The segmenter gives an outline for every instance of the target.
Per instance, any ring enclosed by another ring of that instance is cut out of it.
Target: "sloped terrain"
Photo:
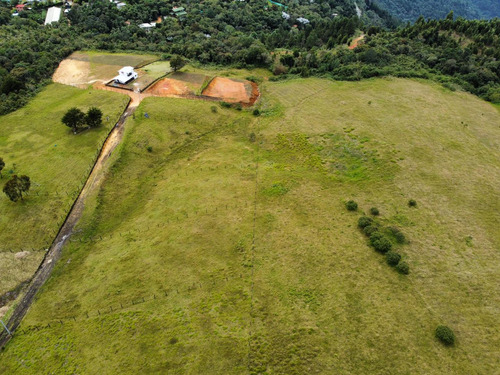
[[[450,92],[436,85],[401,79],[372,80],[355,83],[336,83],[318,78],[264,84],[260,117],[230,109],[212,109],[213,103],[167,98],[146,98],[126,125],[126,136],[101,192],[89,201],[78,231],[12,341],[0,355],[0,373],[48,373],[311,374],[387,374],[494,373],[500,364],[498,358],[500,314],[498,275],[499,254],[500,118],[497,108],[470,95]],[[384,258],[370,247],[357,226],[358,218],[372,207],[380,209],[379,223],[400,228],[409,242],[392,245],[410,265],[410,275],[401,275],[387,265]],[[455,347],[445,347],[433,337],[438,323],[452,327],[458,339]],[[346,211],[345,202],[351,198],[360,204],[357,212]],[[418,207],[408,207],[408,199],[415,199]]]

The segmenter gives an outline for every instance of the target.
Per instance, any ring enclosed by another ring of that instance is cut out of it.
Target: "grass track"
[[[184,100],[151,98],[143,102],[127,126],[126,138],[102,192],[88,205],[81,227],[81,243],[71,243],[39,298],[22,324],[22,328],[52,326],[17,335],[0,356],[0,372],[36,373],[40,370],[61,373],[170,373],[379,374],[491,374],[498,368],[500,300],[498,283],[500,190],[499,149],[500,117],[496,108],[467,94],[449,92],[433,84],[395,79],[342,83],[311,79],[265,84],[260,119],[233,110],[210,111],[211,103]],[[356,227],[358,214],[346,212],[343,201],[354,198],[363,212],[376,205],[385,224],[399,226],[411,242],[398,248],[412,268],[410,276],[401,276],[388,267],[381,256],[370,249]],[[445,348],[432,337],[438,323],[451,326],[459,338],[455,348]],[[418,209],[407,208],[408,198],[417,199]],[[249,142],[250,132],[257,132],[256,143]],[[147,302],[131,305],[145,295]],[[89,244],[87,238],[104,238]],[[150,299],[168,292],[167,298]]]

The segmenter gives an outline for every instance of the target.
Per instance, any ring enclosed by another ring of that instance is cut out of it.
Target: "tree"
[[[174,72],[183,67],[186,63],[184,59],[180,56],[179,55],[175,55],[171,58],[170,63],[170,65]]]
[[[11,201],[16,202],[20,199],[23,200],[23,193],[25,193],[29,190],[31,185],[30,178],[25,175],[18,177],[17,175],[13,175],[9,181],[4,185],[3,192],[8,196]]]
[[[84,113],[79,109],[75,107],[73,107],[68,110],[65,114],[62,119],[62,122],[67,126],[71,128],[74,134],[75,133],[76,134],[78,127],[81,127],[85,122],[86,117]]]
[[[5,167],[5,163],[1,157],[0,160],[0,178],[2,178],[2,174],[1,173],[4,167]]]
[[[94,128],[102,125],[102,112],[99,108],[93,107],[91,107],[87,112],[85,119],[85,121],[89,127]]]

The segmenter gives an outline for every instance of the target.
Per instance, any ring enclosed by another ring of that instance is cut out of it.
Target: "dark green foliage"
[[[363,229],[367,227],[372,225],[373,223],[373,219],[370,219],[372,218],[365,216],[363,216],[358,219],[358,227],[361,229]]]
[[[373,207],[371,208],[370,209],[370,213],[374,216],[378,216],[380,213],[378,209],[379,208]]]
[[[249,137],[249,141],[253,143],[254,142],[256,141],[256,136],[254,132],[253,132],[251,133],[250,133]]]
[[[441,325],[436,328],[435,333],[436,338],[437,338],[444,344],[448,346],[450,346],[454,344],[455,340],[455,336],[453,332],[450,328],[446,326]]]
[[[242,109],[242,105],[240,103],[236,103],[235,106],[234,106],[236,110],[241,111]]]
[[[71,128],[74,134],[75,133],[76,135],[77,130],[82,127],[85,123],[86,117],[84,112],[83,112],[79,109],[75,107],[73,107],[68,110],[64,115],[61,121],[67,126]]]
[[[397,266],[396,265],[396,270],[400,273],[405,275],[409,274],[409,266],[406,262],[402,261],[401,260]]]
[[[416,207],[417,205],[417,204],[416,200],[412,199],[411,198],[408,202],[408,206],[411,207]]]
[[[215,106],[211,106],[211,112],[213,113],[217,113],[218,111],[217,107]]]
[[[402,244],[406,242],[406,238],[399,228],[395,227],[390,227],[389,230],[392,236],[393,236],[397,243],[398,243]]]
[[[147,151],[151,153],[153,151],[153,147],[151,146],[147,146]]]
[[[223,101],[219,104],[224,108],[231,108],[231,104],[227,102]]]
[[[393,251],[388,251],[386,254],[386,261],[389,265],[393,267],[397,266],[401,259],[401,255]]]
[[[374,248],[377,251],[384,254],[391,250],[392,246],[391,242],[381,233],[379,232],[374,232],[370,237],[370,243]]]
[[[20,199],[23,200],[23,194],[29,191],[31,184],[29,176],[21,175],[19,178],[17,175],[13,175],[9,181],[4,185],[3,192],[8,196],[11,201],[16,202]]]
[[[358,207],[358,205],[355,201],[351,200],[350,199],[347,203],[346,201],[346,207],[348,211],[357,211]]]
[[[171,58],[170,62],[170,66],[174,72],[182,68],[182,67],[186,65],[186,61],[180,56],[179,55],[175,55]]]
[[[174,337],[170,339],[169,342],[172,346],[173,345],[177,343],[178,341],[179,340],[175,337]]]
[[[2,178],[2,170],[4,169],[5,165],[5,163],[1,157],[0,159],[0,178]]]
[[[254,109],[252,113],[253,113],[254,116],[260,116],[260,112],[259,109]]]
[[[371,237],[371,235],[379,230],[377,226],[375,225],[370,225],[363,228],[363,232],[367,237]]]
[[[94,128],[98,127],[102,125],[102,112],[99,108],[93,107],[91,107],[87,112],[86,116],[85,117],[85,121],[86,123],[89,127]]]

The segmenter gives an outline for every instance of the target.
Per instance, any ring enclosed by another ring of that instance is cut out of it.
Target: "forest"
[[[288,19],[283,16],[283,9],[262,1],[211,1],[175,4],[185,6],[188,14],[183,20],[170,15],[172,3],[160,3],[149,0],[133,0],[120,11],[114,4],[104,0],[75,4],[61,23],[43,27],[45,8],[40,5],[15,17],[10,17],[10,10],[3,2],[0,9],[0,114],[7,113],[22,106],[42,87],[47,83],[60,61],[77,49],[96,49],[110,51],[144,51],[157,53],[167,59],[174,54],[182,55],[192,62],[239,67],[264,67],[272,70],[279,80],[295,75],[307,76],[316,75],[342,80],[353,80],[386,75],[437,79],[451,89],[462,88],[491,101],[500,101],[500,63],[499,20],[467,20],[450,13],[442,20],[425,19],[421,17],[413,24],[402,25],[380,6],[368,0],[363,5],[363,16],[358,18],[354,4],[348,0],[332,0],[311,2],[304,0],[290,2],[286,11]],[[353,50],[345,48],[351,39],[362,30],[367,36],[364,44]],[[139,23],[157,20],[161,15],[163,19],[150,33],[138,27]],[[299,23],[299,17],[306,18],[310,23]]]
[[[404,21],[415,21],[418,17],[423,16],[426,18],[440,19],[445,18],[448,13],[453,10],[456,15],[468,19],[486,19],[500,17],[500,2],[496,0],[444,0],[440,1],[430,0],[379,0],[380,4],[387,9],[390,9],[395,16]]]

